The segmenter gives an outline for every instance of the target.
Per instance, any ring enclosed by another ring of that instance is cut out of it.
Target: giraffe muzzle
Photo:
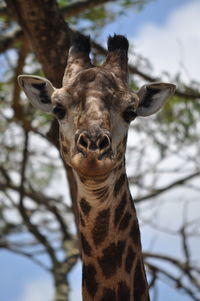
[[[104,156],[105,156],[111,153],[111,138],[109,134],[108,133],[92,134],[89,133],[85,131],[76,136],[76,142],[77,150],[83,154],[85,156],[90,155],[88,154],[95,153],[96,155],[98,160],[102,160]]]

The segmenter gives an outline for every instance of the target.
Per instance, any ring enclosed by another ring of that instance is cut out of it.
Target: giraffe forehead
[[[85,102],[93,98],[97,100],[102,106],[102,100],[106,107],[107,106],[112,105],[118,94],[123,95],[125,94],[124,87],[121,86],[118,80],[112,72],[105,70],[100,67],[90,68],[90,69],[79,72],[79,74],[70,81],[66,86],[62,88],[62,91],[70,96],[71,100],[70,102],[75,104],[78,102]],[[122,92],[123,89],[123,94]]]
[[[122,83],[112,72],[99,67],[90,68],[90,69],[79,72],[79,74],[72,79],[64,86],[60,89],[57,89],[53,94],[52,99],[53,103],[60,102],[69,107],[73,106],[73,110],[76,105],[80,105],[82,111],[87,110],[95,111],[95,110],[100,112],[105,110],[110,111],[112,108],[112,111],[120,111],[124,108],[130,104],[137,105],[138,101],[137,95],[129,91]]]
[[[99,112],[101,115],[101,113],[105,113],[105,111],[109,111],[112,105],[113,101],[112,95],[105,95],[100,91],[98,91],[94,90],[89,92],[85,99],[81,99],[84,103],[85,110],[92,113]]]
[[[116,89],[118,88],[118,84],[117,79],[113,73],[104,69],[101,67],[94,67],[89,69],[81,71],[74,77],[65,85],[66,89],[71,91],[73,93],[75,89],[82,90],[89,89],[93,89],[104,90],[104,88],[111,88]]]
[[[79,82],[79,83],[91,86],[95,85],[99,85],[102,87],[111,87],[115,89],[117,89],[118,84],[117,79],[113,73],[101,67],[95,67],[80,72],[75,79],[74,83]]]

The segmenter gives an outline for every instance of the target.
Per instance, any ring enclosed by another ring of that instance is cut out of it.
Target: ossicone
[[[124,84],[127,85],[128,81],[128,53],[129,43],[126,37],[122,35],[118,35],[114,34],[113,36],[109,36],[107,44],[108,44],[108,51],[106,59],[104,64],[102,65],[107,69],[112,70],[112,71],[117,77],[121,79]]]
[[[129,46],[129,43],[126,37],[122,35],[118,35],[114,34],[114,36],[110,36],[109,35],[107,45],[108,45],[108,49],[109,53],[111,51],[125,51],[126,53],[127,54]]]
[[[76,32],[73,36],[71,40],[71,45],[70,52],[76,52],[76,53],[80,52],[84,53],[89,54],[91,49],[90,36],[85,36],[78,32]]]
[[[70,79],[77,75],[80,71],[93,67],[89,55],[91,47],[90,41],[90,37],[89,36],[85,36],[80,33],[76,32],[73,36],[71,41],[71,45],[68,56],[67,67],[66,67],[63,79],[63,86],[67,84]]]

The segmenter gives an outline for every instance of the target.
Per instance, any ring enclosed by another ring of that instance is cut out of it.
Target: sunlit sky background
[[[200,0],[155,0],[145,6],[141,12],[137,13],[130,10],[128,14],[121,17],[114,23],[108,25],[102,33],[100,37],[100,42],[104,44],[109,34],[117,33],[124,34],[128,37],[129,41],[134,44],[134,50],[150,60],[154,68],[154,74],[158,75],[163,71],[167,71],[174,75],[180,71],[183,79],[187,82],[193,79],[200,80],[200,62],[199,58],[200,52],[200,32],[199,28],[200,12]],[[50,301],[53,295],[53,288],[51,276],[28,260],[5,251],[1,251],[0,256],[0,301]],[[77,301],[81,300],[80,294],[81,274],[80,263],[71,274],[70,279],[72,286],[71,301]],[[160,300],[165,301],[186,301],[190,299],[183,297],[179,294],[180,300],[175,293],[171,293],[167,288],[164,288]],[[112,9],[112,3],[108,6]],[[134,57],[129,60],[134,61]]]

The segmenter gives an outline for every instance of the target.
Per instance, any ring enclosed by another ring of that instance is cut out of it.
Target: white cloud
[[[54,292],[53,285],[52,281],[48,278],[42,278],[38,279],[35,279],[31,282],[27,283],[22,294],[20,298],[17,299],[17,301],[49,301],[53,300]]]
[[[187,5],[180,6],[179,8],[172,12],[164,26],[158,26],[154,24],[145,24],[134,39],[133,42],[136,47],[136,52],[141,54],[146,57],[149,58],[154,68],[157,75],[162,71],[168,71],[173,75],[181,71],[184,80],[188,81],[192,79],[200,80],[200,37],[199,22],[200,2],[196,0],[188,1]]]

